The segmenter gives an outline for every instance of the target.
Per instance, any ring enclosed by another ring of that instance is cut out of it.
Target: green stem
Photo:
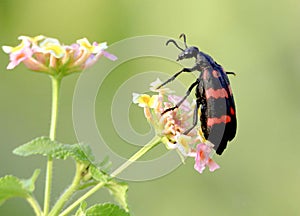
[[[157,145],[161,142],[161,137],[155,136],[151,141],[144,146],[130,158],[123,164],[114,171],[111,173],[111,177],[115,177],[128,167],[130,165],[137,160],[146,153]]]
[[[58,215],[58,214],[61,210],[65,204],[76,191],[77,191],[78,187],[79,184],[82,177],[81,174],[82,174],[83,164],[77,162],[76,165],[76,173],[73,180],[72,184],[69,187],[64,193],[58,200],[50,212],[49,215]]]
[[[52,81],[52,108],[51,119],[50,132],[49,136],[51,140],[55,140],[56,136],[57,121],[58,109],[59,93],[61,81],[61,78],[53,77],[51,77]],[[51,194],[52,180],[53,159],[50,157],[48,157],[46,175],[45,189],[44,200],[44,215],[47,216],[49,211]]]
[[[51,121],[50,130],[50,134],[49,136],[51,140],[55,140],[56,136],[57,120],[58,112],[58,108],[59,94],[61,83],[61,78],[51,77],[52,79],[52,106]]]
[[[128,167],[131,164],[137,160],[143,155],[150,150],[156,146],[161,142],[161,137],[155,136],[151,141],[144,146],[130,158],[123,164],[119,167],[113,172],[111,174],[112,177],[115,177]],[[62,212],[59,216],[64,216],[68,214],[78,205],[83,201],[93,194],[98,190],[104,186],[105,186],[105,182],[100,182],[88,191]]]
[[[30,196],[29,195],[26,199],[28,202],[32,207],[34,211],[36,216],[42,216],[42,211],[37,201],[34,197]]]
[[[62,212],[59,216],[64,216],[70,213],[70,211],[71,211],[78,205],[83,201],[89,197],[91,195],[101,188],[105,185],[105,182],[100,182],[86,193],[78,199],[75,202]]]

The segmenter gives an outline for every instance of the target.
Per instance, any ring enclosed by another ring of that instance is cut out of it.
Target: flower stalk
[[[138,159],[149,151],[156,146],[161,143],[161,137],[157,136],[155,136],[151,141],[144,146],[137,152],[124,163],[114,171],[111,173],[111,177],[115,177],[123,171],[134,162],[138,160]]]
[[[58,109],[60,90],[61,83],[61,79],[62,78],[58,77],[51,76],[52,86],[52,101],[51,118],[50,131],[49,136],[51,140],[55,140],[56,138],[56,133],[58,114]],[[51,198],[52,178],[53,166],[53,159],[50,157],[48,157],[46,175],[45,189],[44,200],[44,215],[47,215],[49,211],[50,204]]]

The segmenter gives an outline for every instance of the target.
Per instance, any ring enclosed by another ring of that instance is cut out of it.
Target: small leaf
[[[35,170],[31,178],[24,180],[18,178],[14,176],[10,175],[0,178],[0,204],[1,204],[5,201],[10,198],[17,197],[21,197],[25,198],[29,196],[30,196],[31,192],[33,192],[35,187],[34,184],[40,172],[40,170]]]
[[[14,149],[13,153],[20,156],[27,156],[39,154],[46,156],[50,156],[54,149],[58,147],[59,145],[57,142],[53,141],[46,137],[40,137],[33,140]]]
[[[97,204],[89,208],[86,212],[86,216],[130,216],[130,214],[123,209],[122,209],[118,206],[114,204],[110,203],[106,203],[102,204]]]
[[[128,185],[124,182],[117,182],[113,180],[110,180],[106,185],[106,186],[110,192],[114,197],[117,202],[128,212],[127,194],[128,189]]]
[[[93,165],[91,165],[89,169],[94,180],[101,182],[108,182],[110,177],[106,174],[100,170],[100,169]]]
[[[109,173],[112,163],[109,159],[109,157],[107,156],[105,156],[102,162],[98,164],[97,165],[98,168],[102,167],[101,168],[101,170],[105,172],[105,173]]]
[[[39,154],[45,156],[49,156],[53,158],[60,159],[66,159],[69,157],[71,157],[77,161],[90,162],[94,160],[94,156],[92,155],[90,147],[86,145],[80,144],[63,144],[56,141],[54,141],[47,137],[40,137],[20,146],[13,151],[14,154],[21,156],[26,156],[35,155]]]
[[[76,212],[74,216],[86,216],[85,212],[86,212],[87,203],[84,201],[80,204],[80,206]]]
[[[88,165],[89,169],[88,167],[89,172],[84,176],[82,180],[83,180],[81,184],[78,189],[78,190],[82,190],[88,187],[94,186],[98,184],[100,182],[108,183],[111,179],[111,177],[103,171],[102,170],[101,168],[96,166],[96,165],[91,163],[91,164]]]
[[[40,173],[40,170],[38,169],[36,169],[33,174],[31,178],[29,179],[27,179],[21,180],[24,186],[28,191],[33,192],[35,188],[35,183]]]

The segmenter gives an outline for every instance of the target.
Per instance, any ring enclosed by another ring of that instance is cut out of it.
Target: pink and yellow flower
[[[196,128],[192,129],[188,134],[184,134],[192,125],[193,109],[193,105],[186,101],[185,101],[177,108],[162,114],[164,110],[174,106],[183,98],[172,94],[174,92],[164,87],[157,89],[162,83],[158,78],[156,81],[150,84],[150,90],[156,93],[153,95],[133,93],[133,102],[144,108],[144,112],[145,116],[149,122],[154,128],[158,136],[160,136],[162,141],[168,149],[177,149],[183,159],[187,157],[191,157],[195,158],[195,164],[194,168],[201,174],[207,165],[210,171],[213,171],[219,168],[219,165],[214,162],[212,158],[213,150],[213,145],[205,140],[200,130]]]
[[[7,69],[12,69],[25,60],[31,57],[33,53],[31,49],[30,48],[30,42],[27,40],[22,40],[22,42],[17,46],[16,47],[4,46],[2,48],[5,53],[10,54],[10,62],[8,66],[7,65]]]
[[[96,42],[91,43],[85,38],[76,41],[77,43],[70,45],[63,45],[56,39],[40,35],[35,37],[21,36],[18,39],[22,41],[17,47],[3,46],[2,48],[4,52],[10,54],[10,63],[8,64],[7,69],[12,69],[21,63],[23,63],[28,68],[34,71],[44,72],[51,75],[58,75],[65,76],[75,72],[81,71],[94,64],[98,61],[101,56],[104,56],[114,61],[118,58],[104,50],[108,48],[106,43],[99,44]]]

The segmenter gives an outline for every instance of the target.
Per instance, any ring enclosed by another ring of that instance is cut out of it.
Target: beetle
[[[185,131],[184,134],[188,134],[197,124],[198,120],[198,113],[200,108],[200,119],[202,132],[205,138],[212,143],[217,154],[221,155],[227,146],[227,142],[232,140],[235,137],[237,124],[235,103],[227,74],[236,74],[233,72],[225,72],[221,65],[220,65],[209,55],[199,50],[197,47],[193,46],[188,47],[186,41],[186,34],[181,34],[179,38],[183,38],[185,49],[181,48],[173,39],[167,40],[166,45],[173,43],[178,49],[182,51],[178,56],[177,61],[183,60],[184,59],[195,58],[195,65],[190,68],[184,68],[175,74],[159,86],[156,88],[158,89],[172,81],[182,73],[185,72],[199,71],[200,74],[196,81],[191,84],[183,98],[173,107],[166,109],[162,114],[177,108],[183,103],[190,94],[192,90],[196,87],[195,93],[196,97],[196,104],[193,116],[193,122],[192,127]]]

